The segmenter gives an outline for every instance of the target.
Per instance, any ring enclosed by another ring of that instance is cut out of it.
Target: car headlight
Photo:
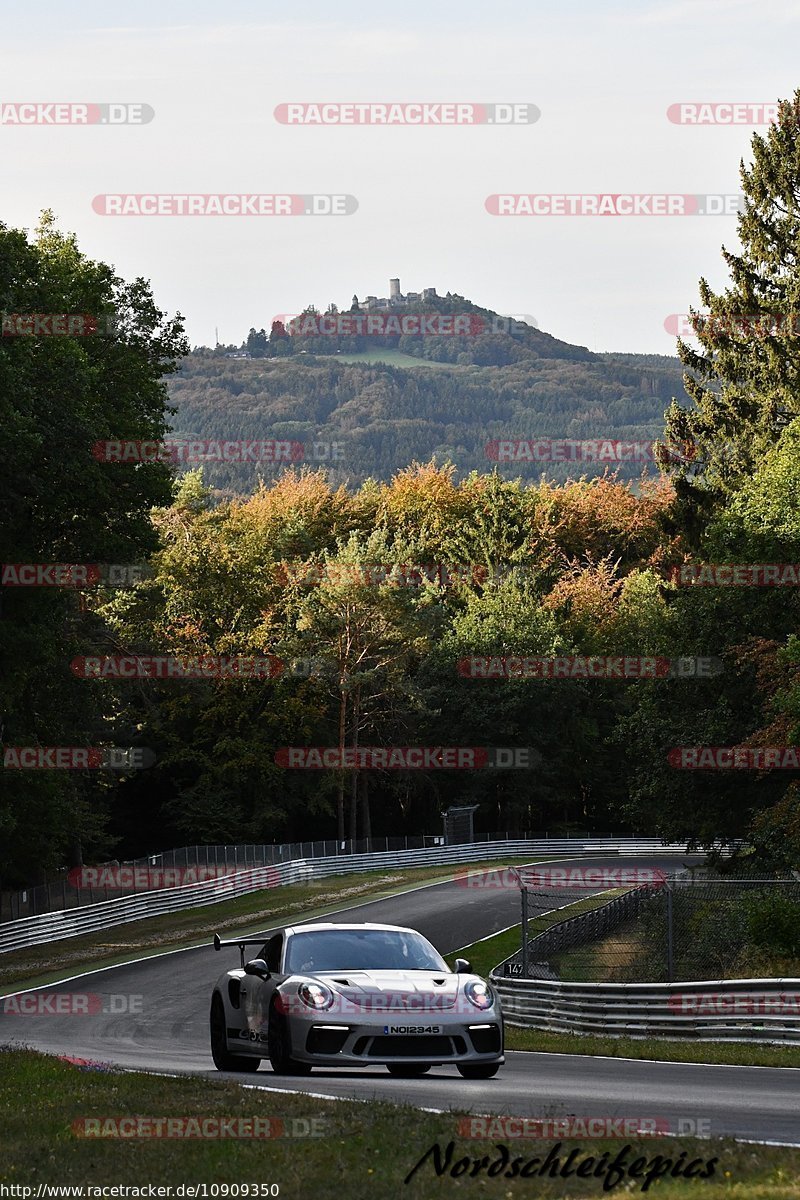
[[[302,1001],[311,1009],[322,1010],[330,1008],[334,1002],[334,994],[330,989],[323,985],[316,983],[302,983],[299,988],[299,995]]]
[[[464,991],[467,998],[477,1009],[485,1010],[493,1006],[494,1000],[493,994],[489,986],[484,982],[480,980],[468,981],[465,986]]]

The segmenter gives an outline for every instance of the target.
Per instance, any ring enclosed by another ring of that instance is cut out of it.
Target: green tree
[[[700,300],[707,312],[691,312],[700,347],[699,351],[678,340],[678,354],[688,370],[683,383],[696,407],[686,409],[674,401],[668,412],[661,462],[674,470],[681,521],[696,538],[716,503],[736,489],[778,437],[787,420],[800,412],[800,356],[797,337],[800,314],[800,270],[796,254],[800,237],[800,90],[791,101],[780,102],[777,120],[765,135],[752,135],[753,162],[740,167],[745,206],[738,219],[738,234],[742,249],[738,254],[723,248],[723,257],[732,277],[729,287],[717,294],[703,277],[699,282]]]
[[[264,328],[258,331],[251,327],[246,340],[245,347],[252,357],[264,357],[268,355],[269,351],[269,340]]]
[[[169,496],[170,468],[160,463],[103,462],[92,448],[106,439],[161,442],[169,410],[163,377],[175,368],[177,358],[188,351],[179,316],[169,319],[157,308],[146,280],[123,281],[108,265],[85,258],[73,236],[59,233],[52,213],[44,213],[34,237],[0,224],[0,309],[9,314],[88,314],[97,321],[98,332],[84,336],[4,336],[0,341],[0,422],[4,431],[0,463],[0,561],[7,563],[135,563],[157,545],[149,517],[151,507]],[[115,726],[83,682],[71,675],[69,662],[95,627],[81,616],[76,592],[4,587],[0,625],[0,715],[5,745],[86,745],[115,733]],[[0,809],[0,874],[23,879],[80,853],[80,844],[100,844],[108,789],[96,776],[6,771]]]

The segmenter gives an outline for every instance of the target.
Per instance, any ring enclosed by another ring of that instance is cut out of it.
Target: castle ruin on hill
[[[389,296],[385,298],[380,298],[370,295],[360,302],[354,296],[354,301],[358,311],[367,312],[404,306],[410,304],[426,302],[437,298],[436,288],[425,288],[420,292],[401,293],[399,278],[391,278],[389,282]]]

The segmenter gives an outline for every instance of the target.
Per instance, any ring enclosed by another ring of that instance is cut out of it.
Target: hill
[[[674,396],[683,396],[682,368],[676,357],[630,354],[598,354],[556,339],[540,330],[508,321],[459,297],[437,297],[438,309],[478,314],[477,332],[465,337],[329,337],[273,330],[269,338],[250,335],[251,358],[231,359],[224,348],[194,350],[168,385],[176,409],[173,438],[234,442],[277,439],[294,443],[289,455],[296,460],[329,467],[331,481],[357,483],[370,476],[385,480],[412,461],[451,460],[460,473],[491,470],[496,464],[505,477],[539,478],[542,473],[556,480],[618,467],[621,478],[634,478],[655,466],[636,454],[629,462],[589,461],[562,442],[613,441],[648,443],[662,434],[664,412]],[[261,477],[269,481],[285,462],[208,462],[205,466],[206,480],[223,493],[251,491]],[[558,442],[558,448],[543,445],[543,438]]]

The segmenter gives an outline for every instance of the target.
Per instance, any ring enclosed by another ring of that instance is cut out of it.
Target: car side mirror
[[[246,975],[256,976],[265,980],[270,978],[270,972],[265,960],[256,958],[244,964],[244,971]]]
[[[471,973],[472,969],[471,963],[467,960],[462,958],[456,958],[455,963],[455,972],[460,974]]]

